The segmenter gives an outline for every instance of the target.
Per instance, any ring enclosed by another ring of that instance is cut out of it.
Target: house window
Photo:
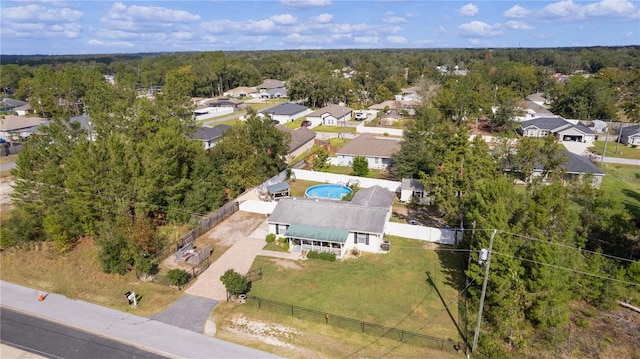
[[[367,233],[360,233],[356,232],[355,234],[354,232],[354,243],[357,244],[364,244],[369,245],[369,234]]]
[[[284,234],[286,231],[288,226],[287,225],[283,225],[277,224],[275,226],[275,232],[277,235]]]
[[[379,160],[381,160],[377,157],[374,158],[374,163],[377,164],[379,164]]]
[[[549,133],[548,130],[540,130],[539,132],[539,136],[541,137],[545,137],[548,136]]]

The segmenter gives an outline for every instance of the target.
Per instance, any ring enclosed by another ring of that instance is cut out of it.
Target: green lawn
[[[640,166],[612,164],[607,164],[601,167],[606,174],[603,179],[601,188],[612,196],[619,197],[623,202],[627,208],[635,218],[640,218]]]
[[[251,292],[255,296],[284,302],[320,311],[386,326],[443,338],[460,339],[455,322],[458,318],[458,307],[457,294],[463,280],[460,269],[462,257],[450,251],[425,250],[421,241],[392,237],[390,254],[366,254],[360,257],[334,262],[315,260],[297,261],[295,267],[283,266],[273,259],[262,257],[257,257],[252,269],[262,268],[263,279],[254,283]],[[436,287],[427,283],[426,271],[430,272]],[[448,304],[448,312],[443,302]]]
[[[619,145],[615,142],[608,142],[607,145],[605,157],[612,157],[632,159],[640,159],[640,148],[635,148],[629,147],[623,144],[619,144]],[[604,146],[604,141],[595,141],[595,150],[591,151],[597,154],[602,154]]]
[[[356,132],[356,128],[354,127],[331,126],[326,125],[319,125],[321,126],[314,127],[313,130],[317,132],[339,133],[343,133],[341,132],[355,134]]]

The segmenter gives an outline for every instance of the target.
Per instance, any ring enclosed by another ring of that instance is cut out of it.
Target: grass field
[[[612,164],[608,163],[601,167],[606,174],[603,179],[601,188],[612,196],[620,198],[631,213],[636,219],[640,219],[640,166]]]
[[[463,257],[458,253],[428,249],[424,242],[391,236],[391,252],[383,255],[365,254],[359,257],[335,262],[316,260],[300,261],[284,265],[281,260],[264,257],[257,257],[252,269],[261,268],[264,277],[253,284],[251,294],[259,297],[288,303],[326,313],[403,330],[455,341],[462,341],[461,334],[465,332],[462,326],[458,327],[459,314],[458,295],[463,279],[460,269]],[[328,329],[318,325],[309,325],[309,321],[297,320],[289,315],[266,310],[258,310],[253,306],[223,306],[213,312],[224,311],[224,317],[244,316],[254,320],[271,321],[294,327],[305,332],[304,337],[329,335],[326,331],[339,331],[344,342],[341,348],[324,348],[327,357],[344,357],[343,351],[350,341],[368,337],[356,332],[334,328]],[[301,340],[293,345],[305,347],[314,346]],[[225,332],[225,325],[222,321],[218,330]],[[426,272],[430,274],[434,285],[430,284]],[[440,352],[436,357],[447,357],[446,353]],[[399,357],[400,351],[390,357]],[[369,354],[379,357],[383,353]],[[415,353],[410,356],[401,357],[416,357]],[[388,345],[380,342],[380,346]]]
[[[625,158],[630,159],[640,159],[640,148],[635,148],[629,147],[623,144],[618,144],[615,142],[608,141],[607,145],[605,157]],[[604,141],[595,141],[595,153],[600,155],[603,151],[604,147]]]

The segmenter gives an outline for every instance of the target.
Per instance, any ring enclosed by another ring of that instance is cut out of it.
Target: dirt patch
[[[233,333],[240,334],[243,338],[254,340],[274,346],[281,347],[293,348],[293,346],[286,342],[291,340],[294,335],[300,335],[297,331],[291,328],[278,324],[270,324],[262,322],[250,320],[242,316],[229,319],[227,320],[231,324],[225,329]]]
[[[199,245],[211,243],[222,246],[231,246],[239,240],[247,237],[261,224],[266,220],[266,216],[262,214],[238,211],[221,223],[215,227],[199,241]]]
[[[11,198],[10,196],[13,191],[13,188],[14,182],[12,177],[3,177],[1,178],[0,179],[0,205],[10,205],[11,203]]]
[[[276,264],[280,267],[288,269],[302,269],[302,267],[295,262],[290,260],[274,259],[270,260]]]

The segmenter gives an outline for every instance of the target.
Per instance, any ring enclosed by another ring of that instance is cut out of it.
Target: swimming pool
[[[342,185],[332,184],[322,184],[314,186],[308,188],[305,192],[306,197],[312,198],[316,198],[329,199],[339,200],[346,195],[352,192],[350,188]]]

